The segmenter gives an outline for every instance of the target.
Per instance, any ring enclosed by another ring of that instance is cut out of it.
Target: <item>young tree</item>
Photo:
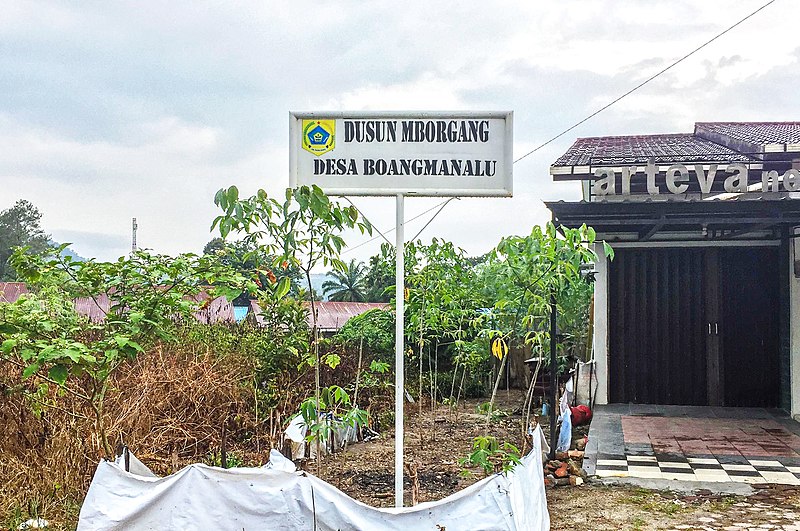
[[[433,343],[436,363],[438,367],[438,344],[451,343],[454,363],[450,397],[452,399],[456,389],[458,369],[462,370],[461,383],[465,380],[467,371],[475,369],[482,360],[474,355],[476,351],[467,345],[477,337],[482,317],[480,310],[488,304],[483,300],[475,269],[463,252],[452,243],[434,238],[428,246],[418,242],[414,245],[417,255],[416,266],[408,278],[409,292],[408,312],[409,337],[414,338],[419,354],[419,378],[422,382],[422,359],[424,346]],[[432,386],[432,395],[435,394],[436,382]],[[458,391],[462,390],[463,385],[458,385]],[[488,354],[483,356],[484,362]]]
[[[490,336],[510,336],[531,345],[533,352],[547,353],[550,335],[547,324],[553,301],[560,308],[575,291],[575,285],[584,282],[580,272],[582,265],[591,263],[597,258],[591,247],[595,240],[595,230],[585,225],[575,229],[563,227],[557,229],[553,223],[547,223],[544,228],[535,225],[530,235],[524,237],[516,236],[504,238],[492,252],[486,271],[496,301],[488,322],[492,324],[492,328],[487,331]],[[499,374],[491,398],[489,412],[491,410],[499,383]],[[613,250],[604,241],[604,252],[613,258]],[[507,355],[501,364],[500,374],[506,363]]]
[[[43,253],[49,246],[49,237],[42,229],[40,223],[42,215],[36,207],[28,201],[20,199],[12,207],[0,212],[0,281],[17,280],[17,276],[8,261],[15,247],[28,246],[33,253]]]
[[[392,299],[394,292],[392,289],[395,283],[395,274],[394,247],[386,243],[382,244],[380,253],[371,257],[364,278],[364,282],[366,291],[365,295],[368,302],[388,302]]]
[[[285,278],[289,278],[290,284],[289,295],[298,298],[305,282],[302,271],[292,264],[275,268],[276,259],[275,255],[265,253],[259,246],[248,240],[228,241],[219,237],[215,237],[207,243],[203,250],[203,254],[216,257],[221,263],[230,267],[247,277],[251,277],[258,286],[266,288]],[[245,292],[234,303],[245,302],[251,298],[251,294]]]
[[[310,361],[315,366],[315,397],[316,419],[321,410],[320,387],[320,358],[317,337],[317,316],[316,303],[311,282],[311,271],[320,265],[344,272],[347,265],[339,258],[345,243],[340,234],[347,229],[357,228],[362,232],[371,232],[371,227],[366,220],[360,220],[358,210],[353,206],[345,207],[331,201],[318,186],[305,186],[286,190],[285,199],[282,203],[271,197],[262,189],[248,199],[240,199],[238,189],[234,186],[217,191],[215,202],[224,212],[213,221],[212,229],[218,228],[223,239],[232,232],[245,234],[244,240],[257,245],[266,254],[276,256],[274,267],[296,266],[303,272],[311,298],[312,334]],[[290,290],[290,281],[284,277],[277,284],[277,293],[285,295]],[[316,438],[317,456],[321,455],[319,451],[319,438]]]

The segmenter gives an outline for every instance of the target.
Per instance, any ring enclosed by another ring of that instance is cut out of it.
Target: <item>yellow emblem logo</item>
[[[302,120],[302,147],[307,151],[318,156],[331,151],[335,148],[335,120]]]

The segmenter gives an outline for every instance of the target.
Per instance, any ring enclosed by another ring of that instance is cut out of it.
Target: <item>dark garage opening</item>
[[[778,407],[780,398],[779,287],[778,247],[759,246],[755,247],[708,247],[630,248],[619,249],[609,272],[609,320],[610,401],[624,403],[766,407]]]

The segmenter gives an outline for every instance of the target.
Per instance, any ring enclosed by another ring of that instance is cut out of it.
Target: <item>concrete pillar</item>
[[[594,320],[593,347],[597,380],[597,390],[594,404],[607,404],[609,399],[608,386],[608,303],[609,261],[605,256],[602,243],[595,243],[594,248],[597,258],[595,268],[596,272],[594,286]]]

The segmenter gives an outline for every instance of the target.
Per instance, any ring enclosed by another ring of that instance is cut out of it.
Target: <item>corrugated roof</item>
[[[696,162],[747,162],[753,159],[727,147],[690,133],[672,134],[615,136],[579,138],[552,166],[557,167],[647,164],[651,158],[657,162],[683,163]]]
[[[21,294],[30,292],[27,287],[23,282],[0,282],[0,302],[15,302]]]
[[[196,302],[203,302],[200,308],[192,315],[202,324],[235,323],[233,305],[223,296],[211,299],[209,294],[203,291],[194,298]],[[103,321],[111,308],[111,302],[107,294],[102,294],[95,297],[79,297],[74,300],[74,306],[77,313],[96,323]],[[29,292],[27,286],[20,282],[0,282],[0,302],[14,302],[19,298],[20,294]]]
[[[94,297],[79,297],[74,300],[75,309],[78,314],[87,317],[91,322],[98,323],[104,321],[110,309],[111,304],[108,296],[104,294]]]
[[[337,331],[351,318],[373,309],[389,309],[390,305],[386,303],[333,302],[331,301],[319,301],[314,303],[317,311],[317,328],[323,332],[333,332]],[[253,300],[250,304],[251,312],[256,323],[261,326],[264,323],[260,307],[257,302]],[[313,324],[313,322],[310,310],[310,302],[304,302],[303,305],[308,311],[307,321],[310,328]]]
[[[226,297],[222,296],[211,299],[209,294],[204,291],[195,297],[195,300],[202,303],[199,309],[193,315],[198,322],[205,324],[234,323],[236,322],[232,303],[228,301]]]
[[[336,302],[330,301],[322,301],[314,303],[317,311],[317,326],[320,331],[337,331],[351,318],[373,309],[386,309],[390,306],[385,303]],[[310,312],[310,302],[305,302],[304,305],[309,311],[308,322],[310,327],[312,324],[312,318]]]

